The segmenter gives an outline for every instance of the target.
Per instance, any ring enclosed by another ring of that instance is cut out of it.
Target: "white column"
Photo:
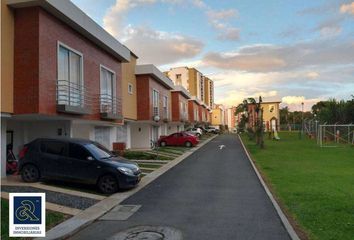
[[[126,148],[129,149],[131,148],[131,126],[128,122],[126,125],[127,129],[127,135]]]
[[[7,145],[6,141],[6,137],[7,123],[6,119],[1,118],[1,178],[7,177],[6,176],[6,145]]]

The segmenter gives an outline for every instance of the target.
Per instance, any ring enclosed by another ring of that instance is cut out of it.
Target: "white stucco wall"
[[[44,137],[58,137],[58,129],[62,129],[62,136],[71,137],[71,122],[67,120],[59,121],[55,120],[45,121],[20,121],[8,120],[7,125],[7,131],[13,131],[14,133],[13,151],[17,159],[20,150],[22,149],[23,145],[28,143],[33,140],[37,138]]]
[[[6,177],[6,142],[6,136],[7,120],[2,118],[1,119],[1,178]]]
[[[187,68],[185,67],[177,67],[179,68],[174,68],[169,71],[168,74],[169,78],[177,85],[176,80],[176,76],[177,74],[181,74],[182,84],[183,87],[187,89],[189,89],[188,78],[189,80],[189,72]]]
[[[94,125],[78,123],[73,123],[72,126],[72,133],[71,137],[75,138],[79,138],[86,139],[94,140]]]

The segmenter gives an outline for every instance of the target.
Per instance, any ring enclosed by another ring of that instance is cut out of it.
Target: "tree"
[[[239,125],[244,124],[244,125],[240,127],[244,127],[246,123],[248,120],[249,115],[248,111],[250,105],[254,105],[257,118],[255,122],[255,126],[256,142],[261,148],[264,148],[264,144],[263,133],[264,132],[263,125],[263,109],[261,105],[262,101],[262,97],[260,95],[258,103],[254,98],[250,98],[244,99],[242,103],[237,106],[236,113],[243,113],[242,116],[241,120]],[[247,120],[247,121],[244,120],[248,119]]]

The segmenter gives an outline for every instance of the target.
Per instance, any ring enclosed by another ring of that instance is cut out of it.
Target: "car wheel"
[[[191,147],[192,145],[192,143],[188,141],[186,142],[185,143],[186,148],[187,147]]]
[[[198,133],[195,135],[199,138],[202,136],[200,135],[202,134]]]
[[[111,175],[105,175],[101,177],[98,182],[98,187],[101,192],[107,194],[111,194],[117,192],[118,188],[118,183],[116,178]]]
[[[40,173],[37,167],[31,164],[28,164],[24,166],[21,172],[21,176],[23,181],[28,182],[36,182],[38,181],[40,177]]]
[[[160,141],[160,145],[161,147],[165,147],[166,146],[166,142],[165,141],[162,141],[161,143]]]

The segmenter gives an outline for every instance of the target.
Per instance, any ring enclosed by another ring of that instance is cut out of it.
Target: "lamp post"
[[[304,102],[302,102],[301,105],[302,106],[301,119],[302,124],[301,131],[301,138],[303,136],[304,130]]]

